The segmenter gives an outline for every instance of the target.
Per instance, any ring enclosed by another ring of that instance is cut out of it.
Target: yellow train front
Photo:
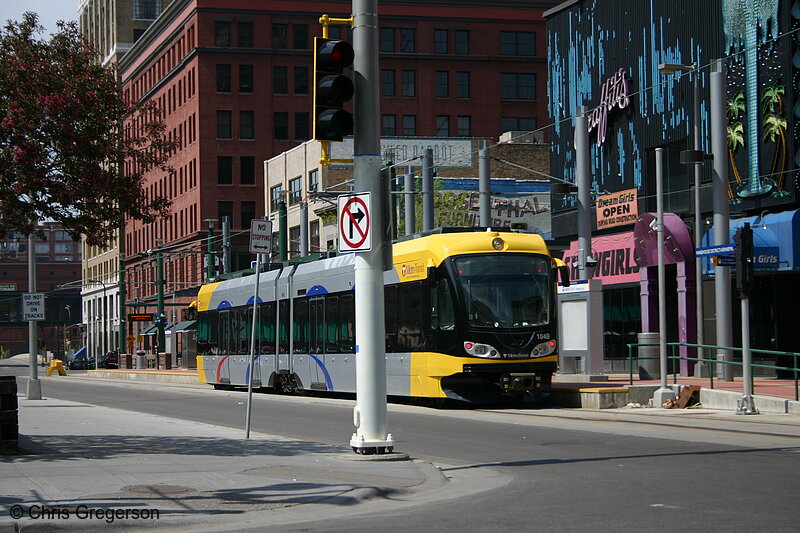
[[[549,393],[557,361],[554,263],[541,236],[528,233],[464,229],[414,238],[394,244],[394,270],[384,273],[387,387],[388,395],[490,404],[512,399],[534,401]],[[354,256],[350,254],[306,263],[278,265],[260,275],[255,367],[250,368],[250,340],[255,276],[251,275],[203,286],[198,297],[198,369],[201,380],[219,387],[246,387],[252,371],[253,386],[285,392],[303,391],[356,392]]]

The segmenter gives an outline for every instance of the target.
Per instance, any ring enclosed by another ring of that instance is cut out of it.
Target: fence
[[[714,388],[715,365],[725,365],[744,366],[741,361],[725,361],[714,359],[675,355],[676,350],[681,347],[697,348],[719,350],[728,350],[742,353],[743,348],[671,342],[667,344],[671,353],[667,356],[672,362],[673,383],[677,383],[677,373],[678,362],[683,359],[689,361],[710,363],[709,373],[710,389]],[[751,349],[751,353],[778,356],[789,356],[793,358],[793,367],[786,367],[775,365],[751,363],[751,367],[763,368],[793,372],[794,389],[796,401],[800,399],[800,389],[797,384],[800,376],[800,367],[798,367],[798,359],[800,353],[768,350]],[[633,370],[634,348],[645,346],[658,346],[658,344],[642,343],[627,344],[629,365],[629,382],[633,385]],[[638,350],[636,359],[659,359],[659,357],[638,357]]]

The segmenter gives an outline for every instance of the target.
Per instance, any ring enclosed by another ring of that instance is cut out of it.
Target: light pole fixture
[[[697,63],[690,64],[660,63],[657,68],[661,75],[670,75],[680,72],[690,72],[693,76],[693,149],[681,151],[680,156],[680,163],[693,166],[694,176],[694,234],[695,248],[700,247],[703,226],[700,199],[701,178],[702,170],[701,165],[708,156],[702,151],[701,142],[700,99],[699,72]],[[704,315],[702,277],[702,263],[700,259],[695,257],[696,315],[696,343],[700,345],[704,344]],[[706,366],[703,361],[698,361],[694,374],[704,378]],[[703,348],[697,348],[697,360],[703,359]]]

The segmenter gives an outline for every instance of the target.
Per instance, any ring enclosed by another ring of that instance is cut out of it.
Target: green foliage
[[[169,173],[166,162],[176,148],[176,141],[168,139],[158,110],[153,106],[126,102],[121,94],[115,69],[97,65],[94,50],[80,35],[76,25],[59,22],[57,31],[46,41],[37,36],[43,32],[35,13],[25,13],[21,22],[9,21],[0,31],[0,130],[0,235],[13,230],[27,235],[33,231],[38,220],[47,219],[60,223],[74,238],[85,235],[90,245],[104,245],[114,238],[123,216],[149,222],[166,215],[170,203],[164,198],[148,198],[143,187],[144,173],[157,168]]]
[[[441,179],[434,178],[433,190],[434,206],[434,228],[442,227],[469,226],[469,194],[465,192],[460,192],[444,190],[444,185]],[[423,226],[423,200],[421,178],[415,178],[415,189],[418,193],[414,195],[415,205],[415,231],[421,231]],[[405,235],[405,221],[403,204],[404,200],[400,200],[399,214],[397,221],[399,235]]]

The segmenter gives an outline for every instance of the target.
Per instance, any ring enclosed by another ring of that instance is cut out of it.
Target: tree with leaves
[[[165,136],[165,126],[156,107],[126,101],[122,97],[115,68],[97,65],[95,50],[81,36],[75,23],[60,22],[48,41],[38,37],[43,31],[36,14],[27,12],[21,22],[8,21],[0,31],[0,190],[0,235],[13,231],[28,235],[34,232],[38,221],[45,220],[57,222],[74,238],[84,236],[89,244],[102,246],[115,238],[122,216],[150,223],[167,213],[169,202],[164,198],[148,198],[143,186],[144,173],[156,168],[169,172],[166,162],[176,148],[175,141]]]

